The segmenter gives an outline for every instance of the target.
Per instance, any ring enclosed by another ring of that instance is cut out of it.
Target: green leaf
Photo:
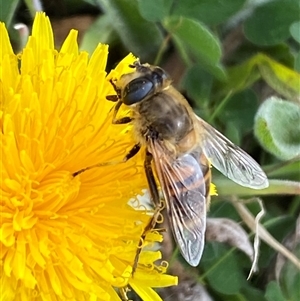
[[[173,35],[178,37],[187,44],[192,51],[200,58],[207,61],[209,64],[214,65],[218,63],[220,59],[221,55],[221,49],[220,44],[218,40],[210,31],[205,25],[201,23],[191,19],[182,17],[171,17],[165,19],[164,25],[167,30]]]
[[[295,58],[295,62],[294,67],[296,71],[300,73],[300,51],[299,51],[296,56]]]
[[[110,19],[112,25],[122,41],[124,45],[128,50],[133,52],[136,56],[140,57],[142,61],[153,61],[156,54],[163,40],[162,34],[156,25],[144,19],[139,13],[137,0],[96,0]]]
[[[220,114],[219,119],[225,123],[230,122],[232,126],[234,126],[242,136],[246,133],[253,129],[254,121],[254,117],[256,112],[258,108],[258,100],[256,94],[251,90],[248,89],[234,95],[228,99],[224,107],[223,106],[222,114]]]
[[[223,301],[248,301],[242,294],[230,295],[224,295],[223,293],[222,300]]]
[[[295,218],[289,215],[281,215],[280,217],[280,212],[277,211],[272,214],[275,217],[270,217],[271,213],[269,209],[264,219],[269,219],[262,224],[266,229],[277,241],[281,242],[287,235],[289,233],[294,229],[295,222]],[[262,242],[259,249],[260,254],[259,255],[259,261],[258,265],[260,269],[267,269],[274,264],[274,258],[279,253],[272,248],[268,245]],[[280,192],[279,192],[281,194],[285,194]],[[271,208],[273,207],[268,207]]]
[[[113,43],[116,39],[116,34],[113,27],[112,26],[111,21],[108,15],[101,15],[88,29],[85,33],[81,43],[80,45],[80,49],[82,49],[91,53],[93,52],[98,44],[98,43],[109,44],[111,48]]]
[[[274,90],[288,99],[300,102],[300,74],[289,68],[275,61],[263,54],[258,54],[240,65],[227,69],[228,79],[227,83],[220,83],[218,89],[220,95],[227,95],[229,92],[234,93],[245,89],[251,86],[257,80],[262,77]]]
[[[232,142],[237,145],[240,145],[242,136],[241,133],[240,128],[236,127],[237,126],[233,123],[235,122],[228,121],[226,124],[226,128],[224,132],[224,135]]]
[[[289,276],[286,282],[287,292],[286,294],[288,295],[290,300],[300,300],[300,274],[298,268],[296,272],[295,271],[291,272],[291,269],[288,269],[287,273],[285,274]],[[290,266],[291,268],[291,265]]]
[[[236,93],[250,87],[255,82],[261,77],[259,71],[256,67],[256,57],[254,57],[241,64],[227,69],[227,76],[228,80],[224,83],[220,83],[218,89],[219,98],[230,93]]]
[[[172,14],[178,16],[182,16],[196,19],[203,22],[208,25],[216,25],[226,20],[240,9],[241,9],[245,2],[245,0],[191,0],[187,0],[183,1],[176,1]]]
[[[154,22],[163,21],[161,20],[167,16],[168,16],[173,0],[154,0],[148,1],[142,0],[138,0],[138,6],[142,17],[149,21]]]
[[[296,21],[298,22],[294,22],[290,27],[290,32],[293,38],[299,43],[300,43],[300,21]]]
[[[187,90],[187,95],[193,100],[193,104],[198,108],[202,109],[206,107],[209,101],[210,97],[211,89],[212,89],[213,77],[207,72],[198,64],[195,65],[188,69],[186,73],[183,78],[181,85],[183,90]]]
[[[280,274],[279,281],[282,287],[282,291],[283,291],[288,300],[300,300],[300,273],[298,268],[292,263],[286,260]],[[299,259],[300,251],[300,244],[296,245],[296,234],[294,237],[294,242],[295,240],[293,252]]]
[[[246,286],[242,288],[241,292],[246,298],[246,300],[251,301],[249,300],[262,301],[266,301],[266,297],[265,299],[263,292],[260,290],[251,286],[247,284]]]
[[[284,160],[292,159],[300,154],[300,106],[296,104],[279,99],[275,97],[271,97],[264,102],[258,111],[255,120],[255,134],[263,147],[268,151],[277,157]]]
[[[263,225],[270,233],[273,237],[279,241],[281,241],[294,229],[296,221],[294,217],[290,215],[283,215],[279,216],[280,212],[277,211],[273,213],[273,217],[268,216],[268,220],[267,221],[263,223]],[[267,261],[267,257],[263,258],[264,254],[261,254],[262,260],[263,261]],[[268,260],[272,261],[272,258],[268,258]],[[268,214],[270,215],[271,213],[269,210]]]
[[[278,0],[272,1],[258,7],[250,17],[244,24],[244,31],[247,38],[252,42],[258,45],[274,45],[284,41],[290,37],[290,33],[289,29],[291,24],[295,21],[299,20],[300,8],[299,4],[299,0],[286,0],[284,1]]]
[[[8,1],[1,1],[0,14],[0,21],[5,23],[6,24],[6,28],[9,28],[11,24],[13,17],[18,6],[20,1],[18,0],[10,0]]]
[[[284,297],[280,287],[279,286],[277,282],[273,281],[272,281],[268,283],[265,296],[268,301],[286,301],[285,297]]]
[[[191,59],[189,55],[188,50],[184,42],[179,38],[175,35],[173,35],[173,41],[181,57],[181,58],[187,66],[191,66],[192,64]]]
[[[220,64],[221,53],[221,49],[219,41],[210,31],[206,26],[197,21],[190,19],[182,17],[169,17],[165,19],[163,24],[165,28],[175,40],[176,44],[179,46],[179,50],[181,54],[183,54],[185,58],[188,58],[190,54],[209,72],[221,79],[224,80],[225,74],[223,69]]]
[[[299,174],[300,166],[300,160],[296,160],[298,161],[291,161],[285,162],[287,163],[283,165],[283,167],[281,162],[278,164],[274,164],[267,167],[266,170],[269,176],[273,178],[283,178],[289,180],[293,180],[300,181],[300,172]]]
[[[273,60],[261,54],[257,58],[257,63],[260,72],[264,80],[276,91],[288,99],[300,102],[300,74]]]
[[[209,215],[210,218],[219,218],[226,217],[235,221],[240,221],[240,217],[236,211],[233,205],[229,202],[225,202],[223,201],[219,202],[217,201],[221,198],[214,198],[210,208]],[[213,177],[212,177],[213,179],[215,178]]]
[[[245,277],[240,268],[232,252],[227,250],[229,249],[220,243],[215,242],[211,242],[206,244],[205,249],[201,263],[204,268],[205,272],[204,276],[209,282],[211,287],[216,291],[220,293],[229,295],[238,293],[243,284]]]

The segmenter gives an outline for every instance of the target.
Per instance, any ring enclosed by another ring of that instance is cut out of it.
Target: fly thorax
[[[137,110],[143,125],[140,129],[144,134],[151,136],[150,138],[156,138],[163,140],[174,140],[175,143],[181,141],[191,130],[193,126],[192,121],[188,114],[185,107],[180,103],[175,102],[173,98],[167,93],[159,93],[148,99],[140,103],[136,108]]]

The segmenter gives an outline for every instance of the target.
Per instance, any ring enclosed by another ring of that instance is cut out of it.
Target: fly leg
[[[129,299],[128,300],[127,293],[129,290],[130,292],[130,289],[127,285],[126,287],[123,287],[119,289],[119,293],[122,300],[123,301],[133,301]]]
[[[116,118],[118,112],[123,102],[119,101],[114,108],[113,119],[112,123],[115,124],[126,124],[131,122],[132,118],[128,116],[123,117],[119,119]],[[106,162],[102,163],[98,163],[79,170],[73,173],[72,176],[75,177],[84,172],[91,169],[96,167],[100,167],[118,164],[119,162]],[[138,143],[134,145],[134,146],[124,158],[122,162],[125,162],[137,154],[140,149],[140,144]]]
[[[159,203],[160,199],[158,189],[155,180],[151,163],[153,158],[152,154],[147,150],[146,149],[146,154],[144,163],[144,167],[147,179],[150,192],[151,198],[155,206],[157,206]]]
[[[117,119],[117,114],[122,104],[122,101],[119,100],[114,108],[112,123],[115,124],[126,124],[131,122],[132,120],[132,118],[128,116],[123,117],[119,119]]]
[[[151,199],[155,206],[155,210],[152,218],[146,228],[144,232],[154,229],[159,217],[160,213],[164,208],[164,203],[160,198],[157,186],[153,172],[152,166],[151,164],[153,157],[151,153],[147,150],[145,159],[144,163],[144,167],[146,175],[150,193]]]
[[[93,168],[97,167],[101,167],[106,166],[113,165],[126,162],[127,161],[136,155],[139,151],[141,147],[142,146],[138,143],[136,143],[123,159],[121,162],[113,162],[115,161],[110,162],[98,163],[94,165],[89,166],[80,170],[79,170],[72,174],[73,177],[75,177],[84,172]]]
[[[151,153],[147,151],[146,150],[146,154],[144,163],[144,167],[146,175],[149,188],[150,195],[153,202],[155,206],[155,210],[149,222],[146,226],[140,240],[134,262],[133,267],[132,275],[133,275],[137,267],[139,256],[141,252],[143,244],[143,242],[148,232],[154,229],[156,224],[159,220],[160,213],[163,209],[164,208],[164,204],[160,199],[158,189],[155,180],[151,163],[153,158]]]

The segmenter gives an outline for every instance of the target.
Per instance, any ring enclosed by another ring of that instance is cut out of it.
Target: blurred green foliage
[[[275,0],[271,1],[221,0],[89,0],[42,1],[41,5],[52,20],[62,19],[66,21],[72,16],[92,15],[94,21],[85,32],[80,46],[91,53],[98,42],[110,44],[110,62],[111,66],[131,51],[144,62],[161,65],[172,75],[175,84],[186,96],[196,112],[256,158],[271,178],[278,179],[276,189],[272,189],[272,180],[264,198],[267,214],[263,221],[263,226],[277,239],[281,242],[294,232],[300,208],[300,173],[299,169],[300,131],[300,7],[299,0]],[[300,274],[292,263],[286,261],[279,273],[279,279],[274,277],[277,252],[265,243],[261,244],[259,265],[260,271],[250,281],[246,281],[251,264],[244,254],[220,243],[208,242],[199,269],[199,279],[206,287],[214,300],[261,300],[268,301],[299,300]],[[35,8],[34,1],[1,1],[0,19],[6,23],[14,40],[19,43],[12,25],[25,21],[30,27]],[[249,190],[237,189],[217,173],[212,180],[222,187],[220,196],[213,198],[209,216],[220,216],[230,218],[240,222],[241,218],[227,201],[226,195],[249,196]],[[290,184],[287,180],[294,181],[294,188],[288,196],[281,195],[289,191]],[[300,240],[295,240],[295,248],[291,252],[299,252]],[[249,207],[253,214],[257,213],[257,208]],[[260,191],[253,191],[252,195],[259,195]]]

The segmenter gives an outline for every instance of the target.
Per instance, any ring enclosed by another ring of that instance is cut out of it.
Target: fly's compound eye
[[[144,77],[140,78],[138,78],[133,80],[127,85],[123,91],[122,100],[125,105],[131,105],[140,102],[152,92],[154,87],[153,82],[148,79]]]

